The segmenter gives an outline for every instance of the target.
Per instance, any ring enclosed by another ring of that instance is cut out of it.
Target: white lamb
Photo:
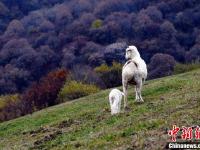
[[[111,115],[113,115],[119,113],[120,113],[121,106],[121,102],[122,98],[124,95],[124,93],[117,89],[113,89],[109,94],[109,99],[111,110]]]
[[[124,96],[124,106],[126,109],[127,105],[127,92],[128,84],[132,84],[136,85],[135,89],[136,95],[136,101],[141,102],[143,102],[143,99],[141,95],[142,85],[145,80],[147,77],[147,68],[146,64],[142,58],[141,58],[139,53],[136,47],[134,46],[129,46],[126,50],[126,59],[128,60],[123,67],[122,72],[122,80]]]

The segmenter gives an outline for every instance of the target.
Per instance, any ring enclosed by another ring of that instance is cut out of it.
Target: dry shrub
[[[75,81],[68,81],[70,82],[66,82],[65,86],[62,89],[59,94],[58,99],[61,102],[66,100],[70,100],[85,96],[89,95],[90,94],[95,93],[99,91],[99,88],[97,86],[90,84],[85,84],[81,82]]]

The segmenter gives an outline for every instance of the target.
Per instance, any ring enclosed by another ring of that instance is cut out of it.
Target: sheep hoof
[[[135,102],[138,103],[143,103],[145,101],[142,99],[136,99]]]
[[[143,103],[145,101],[142,99],[139,101]]]
[[[140,99],[135,99],[135,102],[140,102]]]

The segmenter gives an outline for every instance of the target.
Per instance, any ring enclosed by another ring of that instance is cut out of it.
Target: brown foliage
[[[0,122],[8,120],[31,113],[37,110],[50,106],[54,105],[58,102],[56,101],[58,93],[63,86],[65,82],[68,72],[64,69],[58,69],[56,70],[51,72],[37,82],[34,82],[21,96],[17,95],[9,95],[0,97]]]
[[[31,107],[32,111],[44,108],[45,107],[51,106],[56,104],[56,101],[57,95],[60,90],[64,84],[65,81],[68,73],[66,70],[62,69],[58,69],[58,70],[53,71],[48,74],[44,77],[40,79],[40,81],[36,83],[36,82],[31,85],[22,96],[22,101],[24,101],[27,105]]]

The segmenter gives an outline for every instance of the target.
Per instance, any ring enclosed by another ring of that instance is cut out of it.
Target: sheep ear
[[[121,93],[124,97],[124,93],[122,92]]]

